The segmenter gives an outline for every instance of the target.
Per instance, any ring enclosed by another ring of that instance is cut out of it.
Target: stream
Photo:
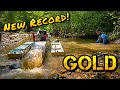
[[[5,71],[1,74],[0,75],[0,79],[54,79],[58,73],[61,77],[65,77],[67,79],[86,79],[84,78],[90,79],[96,75],[96,73],[94,72],[82,72],[79,70],[78,70],[74,73],[67,72],[62,74],[60,73],[62,72],[66,71],[65,70],[62,65],[62,63],[64,56],[52,56],[50,50],[51,50],[50,46],[50,42],[47,48],[47,52],[45,57],[44,62],[42,66],[38,68],[39,67],[36,67],[32,69],[23,69],[22,66],[22,60],[16,59],[18,60],[7,60],[6,55],[6,54],[2,56],[2,53],[0,57],[2,58],[0,65],[1,65],[5,64],[1,62],[4,62],[2,61],[7,62],[5,61],[13,63],[16,62],[19,64],[16,69],[11,69],[9,70],[6,66],[6,70],[8,70],[9,71]],[[95,39],[78,39],[62,38],[58,38],[63,46],[64,50],[66,55],[76,55],[74,56],[78,57],[85,54],[87,55],[91,55],[98,52],[104,52],[102,53],[112,54],[114,50],[116,50],[120,51],[120,44],[113,44],[107,45],[95,44]],[[118,74],[115,76],[119,78]],[[56,38],[52,38],[51,40],[55,39]],[[4,59],[6,60],[3,60]]]

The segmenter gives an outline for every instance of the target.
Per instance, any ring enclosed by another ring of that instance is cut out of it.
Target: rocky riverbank
[[[15,63],[17,62],[15,61],[17,60],[18,61],[20,60],[18,60],[17,59],[16,60],[12,60],[12,59],[9,60],[7,56],[7,54],[9,51],[10,50],[15,48],[23,43],[28,40],[30,35],[25,33],[24,34],[20,33],[14,33],[6,32],[2,32],[1,35],[0,50],[0,74],[7,73],[12,69],[10,69],[11,67],[12,66],[7,64],[11,62],[12,64],[12,62]]]
[[[118,38],[118,39],[114,41],[115,42],[113,43],[120,44],[120,38]]]
[[[30,36],[27,34],[13,33],[7,32],[3,32],[1,35],[0,49],[1,50],[4,48],[12,46],[13,47],[14,47],[19,43],[21,42],[26,38]]]

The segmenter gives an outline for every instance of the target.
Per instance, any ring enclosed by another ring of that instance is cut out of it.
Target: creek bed
[[[11,70],[11,72],[3,74],[0,77],[2,79],[53,79],[51,78],[55,79],[59,76],[63,79],[91,79],[97,77],[98,73],[92,72],[93,71],[87,72],[82,72],[81,70],[77,70],[77,71],[72,73],[68,72],[67,73],[62,65],[62,63],[64,56],[52,56],[51,54],[51,50],[49,46],[48,51],[48,53],[47,51],[43,65],[41,67],[37,67],[32,69],[26,69],[20,68]],[[95,40],[93,39],[71,39],[67,38],[63,39],[64,38],[58,38],[63,46],[63,47],[65,51],[65,55],[76,55],[74,56],[79,57],[81,55],[90,55],[94,54],[98,52],[109,53],[107,54],[112,54],[114,50],[120,50],[120,45],[118,44],[103,45],[99,44],[95,44]],[[107,76],[112,79],[113,78],[120,78],[120,69],[117,69],[117,71],[112,73],[106,73]]]

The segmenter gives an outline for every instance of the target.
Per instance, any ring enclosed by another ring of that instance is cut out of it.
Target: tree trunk
[[[0,31],[0,43],[1,41],[2,35]]]
[[[30,32],[31,30],[30,26],[29,25],[28,23],[27,26],[27,32]]]

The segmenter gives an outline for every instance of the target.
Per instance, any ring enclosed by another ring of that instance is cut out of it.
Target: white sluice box
[[[51,45],[51,54],[54,55],[59,55],[57,56],[65,55],[64,50],[60,42],[52,42]]]

